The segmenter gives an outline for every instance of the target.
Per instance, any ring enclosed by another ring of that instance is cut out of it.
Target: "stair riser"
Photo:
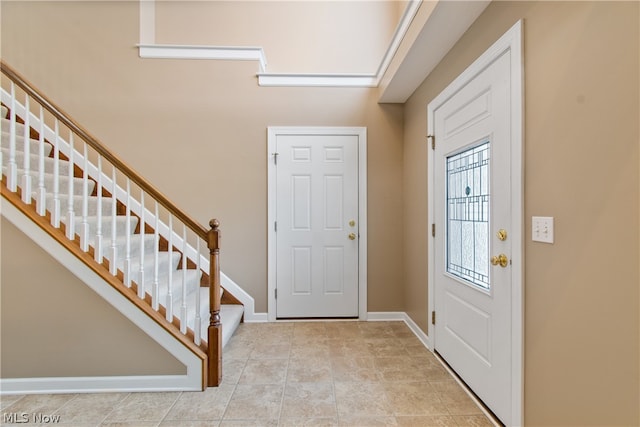
[[[187,302],[187,307],[195,307],[195,291],[200,289],[200,282],[201,274],[193,270],[187,270],[186,276]],[[173,272],[172,283],[172,300],[174,301],[174,305],[181,305],[182,295],[182,285],[183,281],[182,276],[182,270],[177,270]],[[159,297],[162,304],[164,304],[167,300],[168,289],[167,285],[168,281],[168,276],[165,276],[159,279]],[[208,299],[206,301],[201,299],[201,305],[208,304]],[[147,290],[151,295],[153,292],[153,288]]]
[[[0,144],[1,148],[8,150],[10,149],[10,134],[3,132],[0,136]],[[29,154],[35,154],[39,153],[39,146],[40,144],[38,140],[30,139],[29,148]],[[24,153],[24,138],[21,134],[16,137],[16,152]],[[44,153],[45,157],[49,156],[53,148],[51,144],[45,142],[43,145]]]
[[[10,133],[10,129],[11,129],[10,123],[11,123],[9,118],[4,118],[4,116],[1,120],[1,129],[3,133]],[[24,124],[23,124],[16,122],[15,129],[16,133],[16,137],[24,135],[24,128],[25,128]]]
[[[68,161],[58,159],[58,174],[60,177],[64,176],[68,176],[70,165]],[[44,157],[44,169],[45,173],[52,174],[54,173],[55,165],[55,159],[50,157]],[[39,171],[39,156],[36,154],[30,154],[30,160],[29,169]],[[3,148],[2,149],[2,164],[3,168],[9,166],[10,158],[9,151]],[[24,156],[22,152],[15,152],[15,161],[17,168],[22,168],[24,164]]]
[[[171,269],[173,279],[177,278],[176,274],[178,263],[180,258],[180,254],[172,254],[171,261],[166,252],[163,252],[159,258],[158,269],[158,278],[167,278],[169,273],[169,269]],[[146,287],[150,286],[154,280],[155,267],[153,258],[147,257],[144,263],[144,282]],[[139,284],[140,263],[137,257],[132,256],[130,263],[131,269],[131,279]],[[125,262],[124,259],[116,263],[118,269],[124,272],[125,270]],[[111,256],[110,254],[105,254],[108,260]],[[119,253],[116,258],[120,259]]]
[[[53,193],[55,186],[53,174],[45,174],[44,186],[46,193]],[[83,195],[83,178],[73,178],[73,194],[79,196]],[[69,179],[66,175],[59,178],[59,192],[62,193],[68,194],[69,190]],[[29,175],[31,178],[31,189],[35,192],[39,186],[39,178],[38,173],[32,171]],[[88,179],[87,184],[87,195],[92,195],[96,185],[94,181]],[[19,186],[21,186],[23,175],[23,171],[19,170],[18,172]],[[4,168],[2,173],[7,174],[6,168]]]
[[[145,256],[153,256],[157,250],[158,246],[158,243],[152,234],[144,236],[144,252]],[[132,234],[130,238],[129,245],[131,256],[140,257],[140,234]],[[125,236],[123,232],[116,240],[116,247],[119,254],[124,254],[127,249],[127,245]],[[111,248],[111,236],[107,236],[102,238],[102,248]]]
[[[113,224],[112,217],[102,217],[102,224],[101,231],[103,238],[103,243],[108,240],[110,244],[112,234]],[[126,225],[126,216],[116,216],[116,238],[119,236],[124,236],[127,230]],[[88,219],[90,240],[90,244],[93,246],[97,232],[97,217],[89,217]],[[129,222],[130,224],[128,233],[133,234],[136,229],[138,222],[137,217],[131,216]],[[76,225],[82,222],[82,217],[76,217],[75,221]]]
[[[54,174],[44,174],[44,187],[47,193],[52,193],[55,187],[54,178]],[[73,178],[73,195],[83,195],[83,178]],[[31,170],[29,174],[31,178],[31,188],[34,193],[39,186],[39,172],[37,171]],[[69,179],[68,176],[60,176],[59,181],[59,192],[62,193],[68,194]],[[90,196],[92,194],[96,185],[94,181],[88,179],[87,184],[87,192]],[[21,189],[22,187],[24,172],[22,169],[18,169],[17,171],[18,185]],[[8,167],[3,167],[2,170],[3,175],[8,176]]]
[[[72,194],[79,196],[82,196],[84,192],[83,185],[83,178],[73,178],[73,190]],[[59,177],[59,192],[69,194],[69,181],[68,177]],[[44,179],[45,190],[49,193],[53,192],[55,186],[54,185],[53,177],[52,175]],[[88,179],[87,184],[87,195],[93,194],[96,185],[94,181]],[[38,184],[38,178],[33,176],[32,181],[32,189],[37,188]]]
[[[89,197],[87,203],[88,210],[87,215],[90,216],[96,216],[98,211],[97,197]],[[102,198],[102,215],[107,216],[112,214],[113,200],[110,198]],[[83,198],[80,196],[73,196],[73,210],[76,216],[82,215],[83,211],[82,212]],[[64,194],[59,194],[61,216],[67,216],[68,210],[68,195]],[[46,199],[46,208],[49,212],[53,212],[54,200],[53,194],[47,194]]]

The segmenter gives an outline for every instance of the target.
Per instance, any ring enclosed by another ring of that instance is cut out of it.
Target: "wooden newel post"
[[[210,314],[210,322],[208,328],[208,386],[217,386],[221,383],[222,377],[222,328],[220,316],[220,271],[219,248],[220,233],[219,228],[220,222],[216,219],[212,219],[209,223],[211,228],[208,233],[208,246],[210,253],[210,287],[209,292]]]

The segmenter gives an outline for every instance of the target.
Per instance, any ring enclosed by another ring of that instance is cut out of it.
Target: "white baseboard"
[[[368,312],[368,321],[404,321],[410,329],[423,344],[427,349],[432,350],[433,349],[430,339],[411,318],[406,312]]]
[[[266,313],[253,313],[249,316],[247,316],[247,312],[245,310],[245,315],[244,322],[249,323],[264,323],[268,322],[268,314]]]
[[[67,377],[33,378],[0,379],[0,395],[19,394],[47,394],[70,393],[98,393],[121,392],[148,392],[171,391],[201,391],[201,385],[196,383],[187,375],[160,375],[156,376],[118,376],[96,377]]]

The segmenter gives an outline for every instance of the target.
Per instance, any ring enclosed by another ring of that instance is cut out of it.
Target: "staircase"
[[[7,65],[2,63],[2,73],[9,78],[8,87],[2,87],[1,132],[2,196],[43,227],[50,228],[49,233],[71,251],[91,255],[92,268],[174,336],[197,352],[201,352],[208,386],[216,386],[220,383],[222,350],[243,318],[243,307],[239,300],[220,287],[219,246],[219,224],[215,219],[210,222],[210,229],[204,228],[175,206],[163,195],[64,113]]]

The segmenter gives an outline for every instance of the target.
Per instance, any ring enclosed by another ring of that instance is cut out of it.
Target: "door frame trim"
[[[358,220],[359,228],[358,251],[358,310],[359,320],[367,320],[367,185],[367,127],[301,127],[295,126],[289,127],[283,126],[271,127],[267,128],[267,135],[268,209],[267,227],[268,235],[267,291],[268,311],[267,315],[269,323],[276,321],[276,300],[275,296],[277,271],[276,264],[276,233],[273,225],[276,219],[276,169],[273,155],[276,151],[276,141],[278,135],[293,135],[297,134],[314,135],[353,135],[358,137]]]
[[[428,135],[432,135],[435,110],[446,102],[465,85],[505,52],[511,51],[511,168],[511,178],[512,198],[511,205],[512,227],[509,234],[512,241],[511,267],[512,275],[512,337],[511,391],[512,397],[511,420],[503,420],[508,425],[520,426],[524,424],[524,263],[524,116],[524,69],[522,29],[524,21],[520,20],[510,29],[428,104],[427,113]],[[428,238],[428,309],[431,314],[435,308],[435,257],[434,238]],[[428,224],[433,224],[435,216],[434,205],[434,180],[433,176],[434,166],[434,150],[428,150]],[[430,322],[427,331],[434,351],[436,343],[435,326]]]

